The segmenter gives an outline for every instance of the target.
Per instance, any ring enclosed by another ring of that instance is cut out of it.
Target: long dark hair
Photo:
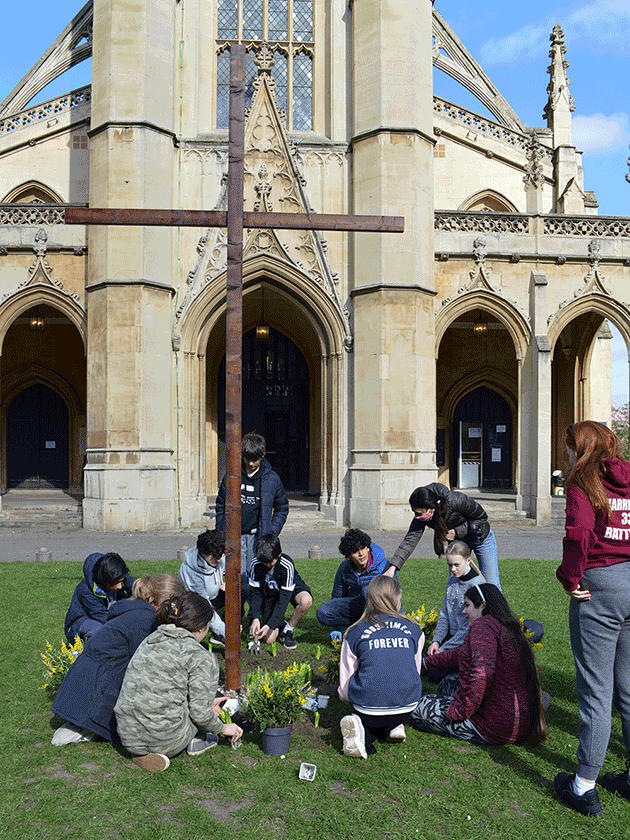
[[[214,611],[209,601],[193,591],[185,591],[183,594],[166,599],[159,607],[156,617],[158,625],[163,624],[174,624],[193,633],[205,627],[212,619]]]
[[[482,583],[482,584],[468,588],[464,596],[477,608],[485,601],[483,615],[490,615],[505,626],[513,642],[517,652],[521,669],[524,674],[531,713],[529,730],[524,742],[533,747],[543,742],[548,734],[548,726],[542,705],[541,690],[537,668],[531,646],[518,620],[512,612],[507,601],[499,589],[494,584]]]
[[[608,497],[602,484],[602,477],[606,472],[604,461],[609,459],[622,457],[622,445],[619,439],[607,426],[595,421],[582,421],[568,426],[566,434],[566,444],[576,454],[576,461],[567,479],[567,485],[572,485],[582,490],[590,501],[595,511],[604,511],[609,515],[611,511]]]
[[[430,525],[434,530],[434,550],[437,557],[443,556],[445,552],[446,535],[449,529],[447,523],[447,521],[453,511],[447,500],[437,495],[426,486],[422,486],[415,489],[412,493],[409,499],[409,503],[412,509],[420,508],[429,509],[433,509],[435,512]]]

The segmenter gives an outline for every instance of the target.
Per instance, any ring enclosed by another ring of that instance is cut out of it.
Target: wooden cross
[[[227,465],[226,474],[226,688],[241,691],[240,595],[241,533],[241,440],[242,382],[242,296],[243,228],[258,228],[349,231],[404,232],[404,217],[244,212],[245,46],[231,45],[228,168],[228,211],[156,210],[139,210],[112,208],[65,208],[66,224],[160,226],[227,227],[226,420]]]

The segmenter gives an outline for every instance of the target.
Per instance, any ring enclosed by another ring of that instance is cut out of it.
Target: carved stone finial
[[[274,53],[267,41],[262,41],[255,54],[254,62],[258,68],[258,75],[265,74],[271,75],[271,69],[275,63]]]
[[[480,237],[473,241],[473,257],[477,266],[484,266],[487,255],[486,241]]]
[[[544,182],[542,160],[543,154],[540,142],[538,136],[533,132],[529,137],[526,153],[528,161],[523,178],[526,190],[531,189],[537,189],[543,186]]]
[[[258,211],[262,207],[264,212],[272,212],[273,205],[269,198],[272,188],[269,177],[267,166],[263,163],[260,168],[258,174],[258,178],[253,186],[258,197],[254,204],[254,211]]]
[[[35,253],[38,257],[42,257],[46,255],[47,249],[47,241],[48,237],[44,229],[40,228],[36,233],[34,239],[35,240],[34,244],[33,249]]]
[[[596,238],[590,241],[588,248],[588,260],[594,271],[599,267],[601,247],[600,243]]]
[[[551,48],[549,55],[552,60],[551,64],[547,69],[550,76],[550,81],[547,88],[548,100],[542,116],[547,120],[549,127],[554,128],[554,118],[558,119],[554,112],[559,112],[566,115],[564,122],[570,113],[575,110],[575,102],[569,91],[570,81],[565,73],[570,64],[564,58],[566,47],[564,43],[564,32],[559,24],[555,24],[550,36]],[[562,143],[566,145],[571,145],[571,143]]]

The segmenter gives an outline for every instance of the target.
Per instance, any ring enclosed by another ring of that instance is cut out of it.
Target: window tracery
[[[243,43],[246,47],[246,108],[250,104],[253,93],[253,81],[257,73],[254,57],[257,50],[265,41],[274,55],[273,76],[276,83],[275,93],[279,108],[285,111],[288,130],[311,131],[313,126],[313,63],[314,59],[313,0],[218,0],[217,9],[217,129],[227,129],[229,120],[230,43]]]

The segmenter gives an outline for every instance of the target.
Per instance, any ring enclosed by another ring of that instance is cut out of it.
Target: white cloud
[[[603,50],[619,55],[630,55],[630,0],[596,0],[572,11],[557,10],[539,22],[529,24],[502,38],[491,38],[480,47],[481,64],[488,65],[507,64],[535,59],[546,55],[549,49],[549,36],[554,25],[559,22],[564,31],[567,43],[571,46],[585,45],[594,51]]]
[[[590,116],[574,115],[572,120],[573,138],[574,145],[582,151],[597,154],[607,153],[628,146],[630,135],[629,118],[627,113],[619,112],[609,116],[599,113]]]

